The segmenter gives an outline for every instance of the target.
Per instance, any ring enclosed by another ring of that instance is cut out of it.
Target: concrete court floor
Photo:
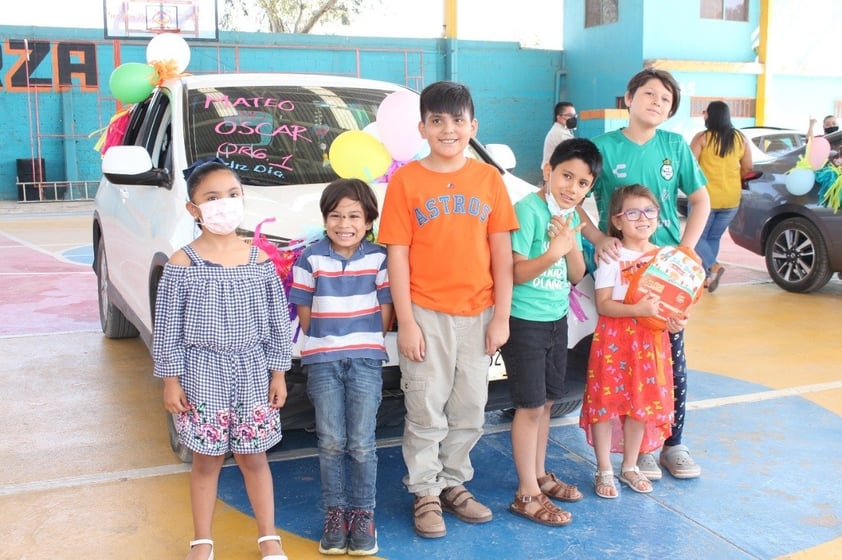
[[[177,461],[169,450],[158,382],[152,377],[150,356],[140,340],[111,341],[100,334],[96,304],[96,281],[90,269],[90,206],[0,210],[0,374],[4,404],[0,409],[0,424],[6,427],[0,450],[0,560],[55,558],[182,558],[191,533],[187,467]],[[773,436],[777,425],[789,425],[794,419],[773,417],[791,397],[838,420],[842,412],[842,377],[838,363],[838,322],[842,312],[842,283],[835,279],[817,294],[801,295],[784,293],[768,280],[760,259],[726,242],[720,259],[729,269],[718,292],[702,297],[687,332],[688,364],[704,378],[724,387],[733,382],[763,389],[736,397],[710,398],[711,394],[694,394],[691,376],[690,419],[733,401],[770,403],[761,425]],[[799,484],[800,466],[818,466],[820,475],[804,481],[808,492],[838,497],[842,460],[838,438],[804,449],[794,444],[783,451],[793,456],[763,456],[767,450],[748,441],[741,453],[736,439],[742,419],[737,415],[730,421],[698,422],[688,430],[688,439],[712,438],[750,471],[745,495],[759,486],[775,499],[741,505],[731,525],[762,518],[781,498],[797,508],[803,502],[773,485]],[[842,520],[837,505],[780,520],[780,526],[760,521],[738,558],[842,559]],[[509,556],[484,546],[448,517],[449,537],[428,542],[409,536],[405,544],[390,542],[390,535],[404,535],[409,525],[409,501],[405,495],[390,497],[380,490],[378,515],[382,557],[479,558]],[[235,468],[226,468],[215,523],[216,557],[227,559],[258,559],[254,524],[237,495]],[[281,531],[289,558],[319,558],[313,538],[319,527],[298,531],[289,488],[283,488],[285,474],[306,470],[312,484],[313,458],[292,461],[283,451],[272,456]],[[659,553],[656,539],[621,523],[613,527],[623,548],[599,548],[599,542],[564,558],[600,558],[673,557],[668,548]],[[569,507],[576,517],[563,535],[575,535],[592,513],[611,516],[624,509],[631,516],[640,496],[626,492],[612,504],[594,497],[588,481],[593,469],[591,465],[576,479],[586,499]],[[549,533],[495,509],[495,530],[517,531],[546,540]],[[791,541],[810,544],[765,557],[762,546],[752,549],[753,539],[787,539],[789,532],[805,537]],[[722,494],[693,496],[692,486],[682,486],[677,495],[689,500],[718,502],[725,512],[740,496]],[[395,479],[403,468],[398,454],[383,441],[389,461],[381,460],[381,475]],[[511,465],[503,462],[494,476],[506,486],[497,502],[506,503],[514,483]],[[564,417],[553,430],[553,439],[564,442],[580,430]],[[726,534],[663,500],[665,505],[717,537]],[[477,448],[477,477],[492,475],[495,467],[481,462],[491,452]],[[701,445],[696,452],[706,471],[700,483],[717,480],[718,465],[704,462]],[[684,551],[684,558],[713,558],[702,542]],[[525,558],[555,558],[563,555],[548,542],[546,550],[527,552]],[[506,446],[505,424],[484,438],[491,445]],[[822,435],[823,425],[798,425],[795,431]],[[656,482],[656,492],[698,482]],[[395,499],[402,511],[384,512]],[[561,452],[566,464],[575,442]],[[318,519],[319,513],[301,511],[302,517]],[[309,491],[317,494],[317,475]],[[820,471],[825,462],[832,470]]]

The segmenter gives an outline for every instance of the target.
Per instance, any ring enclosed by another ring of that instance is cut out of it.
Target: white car
[[[318,202],[324,185],[337,177],[327,159],[330,142],[345,130],[361,130],[375,120],[381,100],[402,87],[383,82],[333,76],[276,74],[191,75],[164,82],[149,99],[133,106],[126,136],[121,145],[109,147],[102,162],[103,178],[97,192],[93,222],[94,269],[98,279],[100,319],[103,332],[109,338],[141,337],[151,349],[155,300],[159,280],[169,256],[200,233],[186,209],[187,191],[182,171],[201,158],[220,157],[239,173],[243,183],[246,215],[239,232],[251,239],[256,225],[269,216],[278,219],[263,226],[261,232],[280,247],[323,224]],[[507,171],[515,166],[515,156],[505,144],[484,146],[473,140],[467,154],[497,166],[514,201],[536,189]],[[313,424],[312,407],[306,394],[301,366],[296,359],[288,377],[289,397],[281,415],[286,429],[309,427]],[[381,407],[381,424],[399,422],[403,417],[395,332],[386,337],[390,361],[384,368],[384,403]],[[490,370],[489,410],[511,407],[502,362],[496,355]],[[176,453],[186,461],[190,454],[179,447],[171,429],[171,442]],[[582,396],[573,394],[565,411],[576,407]],[[373,184],[381,203],[386,184]]]
[[[806,134],[802,131],[772,127],[746,127],[740,129],[750,142],[753,163],[762,163],[770,161],[785,153],[790,152],[806,144]]]
[[[806,143],[806,134],[797,130],[774,127],[761,127],[747,127],[739,129],[749,141],[749,148],[751,152],[753,164],[765,163],[775,160],[780,156],[797,149]],[[686,195],[679,192],[676,203],[679,214],[685,218],[688,214],[688,201]]]

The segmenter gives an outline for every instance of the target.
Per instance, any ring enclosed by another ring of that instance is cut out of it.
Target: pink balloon
[[[399,90],[385,97],[378,108],[376,116],[377,130],[380,139],[394,160],[399,161],[410,161],[420,150],[423,140],[418,129],[420,120],[419,97],[417,93],[407,90]]]
[[[830,153],[831,148],[828,140],[823,137],[817,137],[812,139],[808,148],[808,160],[813,170],[817,170],[824,166]]]

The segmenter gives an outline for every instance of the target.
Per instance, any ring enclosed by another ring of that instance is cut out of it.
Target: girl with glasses
[[[619,259],[600,262],[595,272],[595,301],[599,316],[593,339],[587,373],[585,397],[581,411],[580,426],[585,430],[588,442],[594,447],[597,464],[594,483],[595,494],[606,499],[618,497],[610,453],[623,452],[623,459],[619,479],[635,492],[648,493],[652,491],[651,481],[637,467],[638,455],[658,449],[670,434],[673,417],[673,383],[668,332],[678,332],[684,328],[685,318],[672,317],[667,322],[667,330],[655,331],[640,324],[638,318],[656,316],[659,302],[655,296],[648,296],[633,304],[624,303],[632,276],[646,264],[657,247],[650,239],[657,229],[660,210],[656,197],[649,189],[639,184],[619,188],[613,192],[609,205],[609,235],[620,241]]]

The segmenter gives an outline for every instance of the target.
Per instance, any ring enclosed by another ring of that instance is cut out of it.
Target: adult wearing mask
[[[714,292],[725,269],[717,261],[721,238],[737,211],[740,202],[742,177],[752,169],[752,159],[747,138],[732,125],[728,104],[721,101],[712,101],[703,113],[706,130],[698,133],[692,140],[690,146],[707,180],[706,187],[710,196],[711,210],[701,236],[695,248],[702,260],[707,277],[706,284],[708,291]]]
[[[554,108],[554,121],[544,140],[543,153],[541,164],[542,173],[545,166],[548,162],[556,146],[563,141],[574,137],[573,132],[577,125],[577,115],[576,110],[573,104],[567,101],[563,101],[556,104]]]
[[[823,120],[823,134],[827,135],[837,131],[839,129],[835,115],[826,115]],[[807,139],[808,141],[814,137],[813,129],[817,119],[811,117],[807,133]]]

